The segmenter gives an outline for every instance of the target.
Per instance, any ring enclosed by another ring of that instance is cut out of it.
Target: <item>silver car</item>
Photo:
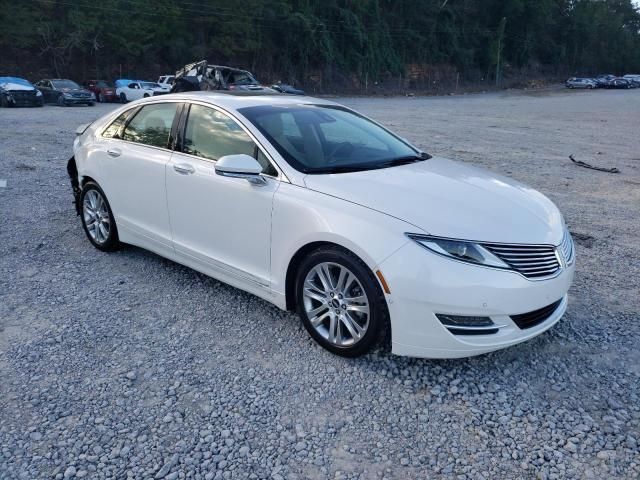
[[[567,88],[581,88],[592,89],[598,87],[595,81],[591,79],[587,78],[580,78],[572,77],[567,80],[565,84]]]

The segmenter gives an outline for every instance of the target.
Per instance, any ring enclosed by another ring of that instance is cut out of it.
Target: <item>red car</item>
[[[112,83],[104,80],[89,80],[84,83],[84,85],[86,88],[94,93],[98,102],[115,102],[119,100],[116,94],[116,90]]]

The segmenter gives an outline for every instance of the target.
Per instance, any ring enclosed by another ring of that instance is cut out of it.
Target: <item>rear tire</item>
[[[367,265],[353,253],[337,247],[323,247],[309,254],[301,263],[298,269],[295,282],[296,306],[304,326],[315,341],[328,351],[344,357],[357,357],[370,351],[375,345],[384,341],[389,330],[389,321],[386,301],[380,285]]]
[[[87,237],[94,247],[104,252],[114,251],[119,248],[119,241],[116,223],[112,211],[104,193],[97,183],[90,181],[83,186],[80,196],[81,219],[83,228]]]

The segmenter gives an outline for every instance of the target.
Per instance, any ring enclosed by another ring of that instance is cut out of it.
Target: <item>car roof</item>
[[[200,91],[198,92],[188,92],[171,94],[160,97],[150,97],[143,102],[162,99],[175,99],[197,101],[208,103],[230,110],[236,110],[242,108],[268,105],[275,106],[281,106],[310,105],[318,104],[327,105],[337,105],[336,103],[328,100],[305,96],[295,96],[277,93],[271,94],[255,94],[252,92],[246,92],[222,93],[210,91]]]

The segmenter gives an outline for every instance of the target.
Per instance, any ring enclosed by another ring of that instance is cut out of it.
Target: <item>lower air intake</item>
[[[547,320],[556,311],[562,300],[561,299],[547,306],[537,310],[522,314],[510,316],[512,319],[520,329],[526,329],[534,327]]]

